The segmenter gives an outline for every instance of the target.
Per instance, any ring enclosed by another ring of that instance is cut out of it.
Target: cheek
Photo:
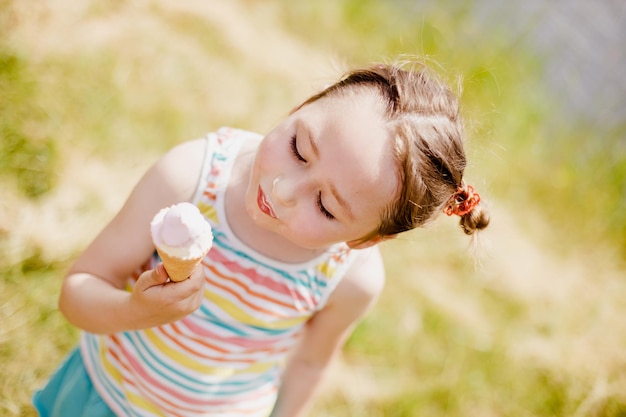
[[[267,182],[271,183],[271,178],[277,175],[277,171],[279,170],[281,165],[276,155],[276,151],[270,147],[260,145],[255,156],[249,180],[247,200],[255,205],[256,205],[257,192],[258,191],[257,187],[262,183],[264,183],[267,189]]]
[[[335,231],[330,223],[320,215],[318,216],[314,213],[308,212],[305,214],[303,213],[296,218],[291,219],[289,226],[290,232],[294,237],[294,239],[301,241],[303,246],[308,246],[316,248],[328,244],[329,240],[334,240]]]
[[[276,138],[267,136],[259,145],[257,152],[257,162],[260,168],[264,170],[270,169],[280,163],[285,157],[289,146]]]

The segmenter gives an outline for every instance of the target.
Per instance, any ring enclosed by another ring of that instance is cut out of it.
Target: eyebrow
[[[306,133],[306,136],[308,140],[315,157],[319,159],[319,150],[315,139],[310,128],[307,124],[303,124],[303,127]]]
[[[332,194],[340,206],[345,212],[350,220],[354,221],[354,216],[350,207],[346,201],[342,198],[332,183],[330,186],[330,190]],[[305,132],[310,145],[312,151],[315,157],[319,159],[319,149],[316,141],[311,129],[309,125],[303,123],[303,128]]]
[[[354,221],[354,216],[349,205],[347,203],[339,194],[334,186],[331,183],[330,188],[331,192],[339,204],[346,213],[349,219],[353,221]]]

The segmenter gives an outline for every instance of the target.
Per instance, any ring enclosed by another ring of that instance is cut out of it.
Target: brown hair
[[[466,158],[463,145],[464,131],[457,98],[446,85],[425,66],[417,64],[409,70],[402,69],[402,65],[378,64],[367,68],[350,71],[337,82],[302,103],[299,108],[324,97],[342,94],[360,88],[374,88],[383,100],[388,126],[394,138],[394,155],[398,164],[402,187],[396,200],[384,211],[379,228],[362,239],[365,241],[376,236],[389,236],[419,227],[434,219],[445,207],[450,200],[464,194],[457,191],[467,188],[463,180]],[[489,215],[477,204],[472,210],[461,215],[460,224],[466,234],[470,235],[489,224]]]

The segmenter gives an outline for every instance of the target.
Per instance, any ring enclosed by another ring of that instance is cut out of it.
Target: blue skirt
[[[33,404],[41,417],[115,417],[115,415],[104,402],[94,388],[85,368],[79,349],[75,348],[67,357],[43,388],[35,392],[33,399]]]

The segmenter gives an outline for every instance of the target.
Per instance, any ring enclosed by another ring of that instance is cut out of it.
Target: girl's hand
[[[168,276],[161,262],[155,268],[142,273],[136,283],[130,297],[131,309],[136,320],[140,323],[138,327],[152,327],[175,321],[189,315],[200,307],[203,297],[204,275],[200,266],[196,267],[194,271],[188,279],[178,282],[169,281]]]

